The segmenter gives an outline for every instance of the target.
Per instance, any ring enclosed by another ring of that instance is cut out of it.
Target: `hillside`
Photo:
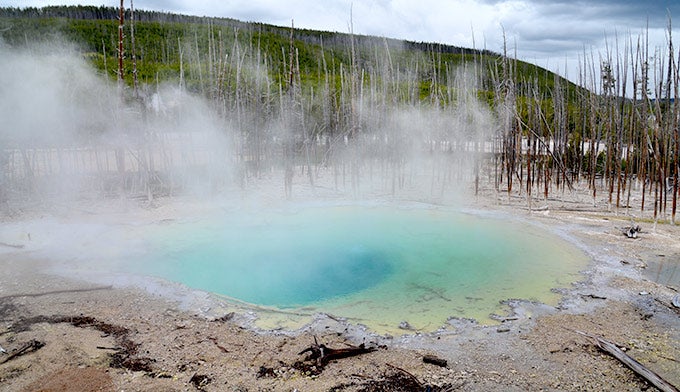
[[[191,90],[205,90],[200,73],[208,74],[210,65],[233,50],[240,50],[241,55],[257,58],[266,63],[271,75],[279,82],[287,80],[288,54],[290,43],[290,28],[223,18],[200,17],[140,10],[134,12],[135,54],[139,80],[146,83],[183,80]],[[301,29],[295,29],[293,38],[302,81],[317,84],[321,75],[329,73],[338,75],[341,68],[350,66],[352,39],[356,50],[357,68],[371,73],[380,65],[380,58],[387,53],[393,66],[406,73],[413,72],[419,85],[419,98],[423,99],[434,92],[432,88],[433,83],[442,89],[443,75],[454,67],[477,60],[486,71],[496,66],[501,56],[487,50],[478,50],[433,43],[404,41],[387,38]],[[0,8],[0,36],[11,45],[22,45],[28,42],[50,41],[56,37],[77,44],[97,68],[115,78],[118,41],[118,10],[112,7],[74,6],[39,8]],[[553,86],[555,75],[544,69],[518,60],[516,64],[519,78],[523,80],[538,80],[543,91]],[[125,79],[128,84],[132,84],[132,48],[130,26],[130,10],[126,13],[125,45],[126,50]],[[485,83],[487,91],[494,90],[487,72]]]

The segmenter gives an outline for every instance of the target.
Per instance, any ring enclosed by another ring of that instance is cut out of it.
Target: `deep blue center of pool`
[[[138,263],[134,269],[143,269],[145,273],[181,282],[189,286],[225,295],[254,304],[282,307],[297,307],[361,291],[379,284],[392,274],[403,256],[398,243],[402,238],[393,236],[396,222],[389,222],[391,216],[368,209],[357,216],[357,209],[329,208],[313,208],[300,211],[281,211],[261,213],[235,213],[194,223],[177,224],[161,230],[154,241],[155,248],[143,263]]]
[[[222,237],[219,241],[200,244],[170,253],[163,269],[171,275],[177,277],[190,286],[230,296],[250,303],[282,307],[301,306],[310,303],[363,290],[380,282],[394,270],[387,254],[359,245],[332,243],[311,243],[302,239],[294,240],[289,244],[267,242],[263,237],[260,246],[246,249],[239,239],[240,235],[230,238]]]

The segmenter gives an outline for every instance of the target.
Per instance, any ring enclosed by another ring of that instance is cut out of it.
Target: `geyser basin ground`
[[[253,212],[234,211],[191,222],[177,222],[159,226],[150,232],[145,251],[121,266],[128,272],[159,277],[258,306],[260,318],[258,325],[268,328],[294,328],[309,320],[309,315],[322,312],[363,324],[377,332],[393,331],[404,320],[417,329],[433,331],[444,324],[449,317],[466,317],[488,322],[491,314],[505,311],[499,301],[516,297],[555,304],[559,297],[550,289],[566,286],[579,279],[578,271],[587,264],[585,255],[554,235],[520,222],[460,213],[442,208],[352,205],[305,207]]]
[[[644,383],[617,362],[592,355],[590,340],[574,334],[574,330],[597,334],[620,344],[630,342],[628,353],[676,385],[680,385],[679,364],[672,358],[680,358],[676,312],[670,306],[677,291],[641,278],[639,264],[648,262],[647,254],[664,255],[668,263],[677,252],[680,227],[669,225],[645,228],[636,241],[625,237],[618,228],[630,223],[630,218],[607,210],[605,201],[597,212],[581,212],[593,208],[587,193],[582,204],[564,206],[561,200],[547,200],[549,208],[527,214],[523,198],[512,198],[513,204],[498,209],[496,200],[472,206],[495,216],[516,215],[520,221],[509,221],[519,231],[527,230],[525,219],[536,223],[543,232],[555,231],[574,240],[591,258],[584,275],[576,277],[580,282],[565,293],[559,309],[543,312],[543,306],[521,305],[518,319],[504,324],[509,333],[496,333],[496,328],[481,328],[465,323],[453,323],[445,333],[412,335],[391,338],[376,336],[322,317],[310,328],[294,333],[257,333],[242,327],[249,317],[235,317],[232,322],[205,322],[204,314],[221,316],[238,308],[202,292],[183,289],[177,284],[158,285],[158,279],[134,278],[156,295],[148,295],[135,288],[115,284],[113,289],[93,290],[106,280],[86,281],[88,271],[124,283],[125,276],[112,274],[113,262],[143,251],[161,231],[207,221],[204,217],[228,216],[241,200],[208,202],[194,199],[162,199],[152,208],[141,208],[117,201],[40,214],[33,219],[9,220],[0,225],[0,243],[25,246],[20,249],[1,245],[0,296],[4,297],[5,326],[18,325],[35,316],[87,316],[134,331],[133,337],[140,345],[140,355],[156,359],[155,365],[172,373],[173,379],[145,377],[118,369],[108,371],[116,385],[124,385],[127,390],[170,390],[187,381],[197,372],[213,376],[213,385],[241,386],[253,389],[327,390],[347,383],[349,374],[382,375],[395,370],[386,364],[394,364],[427,382],[450,382],[474,390],[549,390],[565,386],[617,390],[644,389]],[[40,324],[24,332],[4,334],[0,344],[9,351],[34,338],[49,342],[42,350],[16,359],[32,365],[16,377],[16,361],[5,363],[8,390],[24,390],[31,380],[41,380],[71,363],[98,369],[109,351],[95,347],[112,347],[115,342],[92,328]],[[335,362],[318,378],[298,377],[296,372],[284,379],[256,378],[260,366],[279,368],[279,361],[290,364],[301,359],[299,352],[308,347],[314,338],[330,347],[343,347],[347,344],[385,344],[389,349]],[[423,364],[421,356],[429,352],[449,361],[448,369]],[[44,266],[63,266],[59,275],[44,273]],[[197,358],[205,359],[206,364],[182,368]],[[526,311],[539,311],[530,321]],[[277,213],[295,213],[287,207]],[[99,356],[90,358],[81,348]],[[191,216],[195,223],[185,222]]]

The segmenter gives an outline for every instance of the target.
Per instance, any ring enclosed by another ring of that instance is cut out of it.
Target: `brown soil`
[[[639,391],[651,389],[649,384],[576,331],[600,336],[624,348],[627,353],[674,385],[680,385],[680,311],[670,303],[677,289],[643,279],[639,270],[659,256],[678,264],[680,227],[664,224],[643,223],[643,230],[636,240],[621,235],[621,228],[630,224],[630,218],[587,203],[537,202],[530,212],[521,200],[479,201],[474,208],[491,209],[548,227],[582,246],[594,260],[579,282],[563,292],[563,301],[556,307],[519,300],[509,302],[513,310],[502,324],[485,326],[466,320],[451,320],[445,329],[435,333],[423,333],[393,337],[359,333],[355,327],[330,320],[295,331],[257,331],[247,326],[242,315],[226,313],[220,319],[181,307],[176,299],[129,286],[109,287],[41,272],[42,259],[37,261],[20,249],[0,254],[0,346],[9,353],[0,356],[0,388],[4,391],[333,391],[459,390],[464,391]],[[376,349],[372,352],[322,363],[298,354],[314,344],[315,340],[336,350],[359,345]],[[45,345],[5,361],[7,356],[34,340]],[[423,362],[428,354],[447,361],[447,368]]]

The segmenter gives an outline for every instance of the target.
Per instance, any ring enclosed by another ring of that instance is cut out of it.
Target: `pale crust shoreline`
[[[549,228],[580,247],[593,259],[582,280],[563,292],[563,301],[556,307],[522,301],[512,302],[514,311],[501,326],[483,326],[464,320],[453,321],[445,332],[394,337],[374,336],[355,326],[321,317],[311,326],[295,333],[283,331],[263,332],[244,327],[248,314],[219,319],[219,308],[212,315],[188,310],[174,296],[128,286],[112,287],[42,272],[26,250],[6,246],[0,254],[0,346],[11,353],[35,338],[45,346],[0,364],[0,389],[8,391],[41,390],[177,391],[202,389],[208,391],[262,391],[391,390],[388,382],[396,377],[415,377],[423,384],[465,391],[588,390],[615,391],[646,390],[647,384],[613,358],[600,352],[592,341],[574,332],[581,331],[602,337],[626,348],[628,354],[675,385],[680,385],[680,312],[670,304],[676,289],[646,280],[639,268],[659,260],[680,264],[680,228],[638,218],[643,230],[637,239],[627,239],[620,229],[631,224],[631,218],[621,210],[611,212],[604,202],[596,206],[586,197],[572,196],[569,202],[558,200],[535,200],[530,211],[524,197],[497,197],[492,193],[473,202],[471,208],[515,215]],[[377,351],[331,362],[317,375],[310,376],[292,366],[305,357],[297,354],[314,343],[314,338],[329,347],[340,348],[363,343]],[[125,208],[119,219],[150,211],[154,219],[172,218],[181,200],[158,200],[154,208],[135,206]],[[128,358],[147,368],[135,371],[135,366],[117,367],[114,353],[124,353],[126,343],[136,351]],[[426,353],[448,360],[447,369],[422,362]],[[94,206],[86,213],[95,217],[111,210],[111,206]],[[4,218],[6,222],[21,221],[32,214],[23,213]],[[73,212],[54,214],[66,220]]]

